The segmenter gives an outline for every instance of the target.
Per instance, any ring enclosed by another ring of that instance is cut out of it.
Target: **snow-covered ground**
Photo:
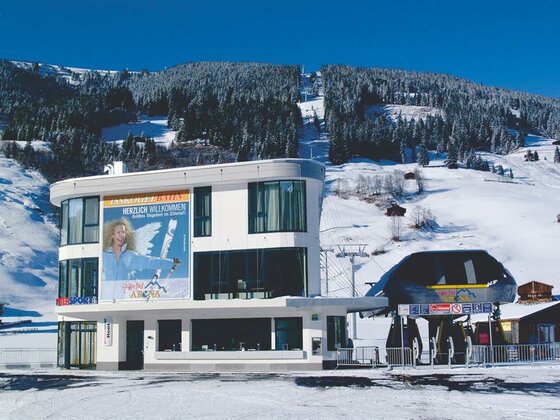
[[[420,369],[413,371],[360,370],[279,374],[189,374],[65,372],[56,371],[0,373],[0,419],[118,419],[237,418],[313,419],[347,418],[356,419],[446,419],[499,418],[550,419],[557,418],[560,411],[559,365],[545,366],[459,369],[447,370]]]
[[[0,348],[11,347],[56,347],[56,317],[54,313],[54,300],[57,293],[58,261],[58,229],[51,215],[52,211],[48,198],[48,185],[42,176],[35,172],[22,169],[14,160],[8,159],[0,152],[0,302],[9,303],[1,319],[5,322],[16,322],[24,320],[32,320],[33,324],[23,325],[19,328],[23,333],[15,335],[10,330],[0,330]]]
[[[102,137],[105,141],[121,143],[127,138],[129,132],[136,136],[143,134],[154,139],[157,145],[168,146],[174,141],[177,132],[168,128],[167,123],[168,121],[167,116],[156,116],[152,117],[141,115],[139,121],[126,124],[120,124],[116,126],[109,127],[102,130]]]
[[[77,85],[81,83],[89,73],[112,74],[116,73],[118,71],[110,70],[94,70],[81,68],[69,67],[44,63],[37,63],[39,68],[39,74],[43,76],[48,76],[55,77],[66,82],[71,85]],[[32,69],[35,63],[22,61],[10,61],[15,65],[21,68],[28,69]]]
[[[368,106],[365,110],[366,117],[373,118],[377,117],[381,115],[386,115],[390,120],[395,121],[397,120],[399,116],[404,120],[422,120],[429,116],[445,116],[444,112],[441,109],[425,106],[400,105],[396,104],[389,104],[385,105],[378,105]]]

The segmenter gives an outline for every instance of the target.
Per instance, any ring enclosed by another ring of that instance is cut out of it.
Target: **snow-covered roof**
[[[501,320],[507,320],[520,319],[533,314],[549,308],[554,306],[560,304],[560,301],[555,301],[551,302],[530,304],[523,304],[517,303],[505,304],[500,306],[501,316]],[[487,314],[482,314],[480,315],[475,315],[471,317],[472,322],[479,322],[487,320]]]

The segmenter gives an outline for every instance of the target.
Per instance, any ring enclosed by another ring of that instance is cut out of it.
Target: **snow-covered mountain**
[[[510,270],[520,284],[535,280],[553,285],[560,293],[560,273],[557,267],[557,248],[560,243],[560,225],[555,217],[560,213],[560,164],[553,163],[554,149],[553,140],[529,135],[526,141],[526,146],[507,156],[481,153],[482,158],[513,172],[513,178],[492,173],[467,169],[449,170],[444,164],[445,156],[432,153],[429,167],[420,168],[415,164],[402,164],[355,159],[348,164],[336,166],[327,163],[329,136],[324,131],[323,117],[324,111],[323,99],[320,95],[300,104],[304,121],[300,156],[317,159],[327,164],[327,179],[321,226],[321,241],[323,248],[334,252],[325,252],[323,263],[329,270],[329,292],[351,295],[350,268],[348,258],[336,258],[341,245],[365,244],[368,257],[355,258],[359,265],[356,274],[356,282],[359,296],[370,288],[365,283],[377,281],[382,274],[410,253],[425,250],[458,249],[486,249]],[[413,171],[418,167],[425,181],[424,191],[419,194],[416,181],[406,181],[405,193],[399,203],[408,210],[402,221],[401,241],[391,240],[391,218],[384,215],[387,198],[382,195],[377,197],[365,197],[357,192],[364,180],[378,178],[383,179],[396,172],[400,174]],[[421,118],[432,110],[420,110],[415,106],[389,106],[382,110],[393,117],[399,114],[406,118]],[[425,231],[411,228],[418,210],[429,211],[435,219],[437,225]],[[538,151],[541,160],[534,162],[524,162],[527,150]],[[318,116],[322,131],[317,131],[314,115]]]
[[[391,220],[383,214],[388,198],[366,196],[358,192],[364,182],[415,170],[417,165],[356,159],[345,165],[335,166],[327,163],[329,134],[324,132],[324,106],[322,96],[305,95],[300,105],[305,124],[301,132],[300,156],[319,160],[327,164],[327,178],[321,226],[321,243],[325,250],[322,261],[323,283],[328,276],[329,295],[351,295],[351,274],[349,259],[338,256],[343,247],[363,244],[367,256],[357,258],[356,284],[358,296],[363,294],[370,288],[365,282],[375,282],[387,270],[412,251],[444,249],[486,249],[508,268],[520,283],[535,280],[553,285],[557,294],[560,289],[560,273],[557,267],[557,248],[560,243],[560,224],[555,219],[560,210],[560,164],[553,163],[554,147],[551,140],[529,135],[526,147],[506,156],[483,153],[483,158],[512,171],[514,178],[467,169],[449,170],[443,163],[445,156],[432,153],[430,166],[419,169],[425,181],[424,191],[419,193],[416,181],[405,181],[405,193],[398,202],[408,210],[402,222],[399,242],[392,239]],[[45,320],[54,320],[54,303],[56,294],[58,233],[48,199],[48,184],[39,174],[22,169],[15,161],[0,156],[0,302],[9,302],[6,320],[28,314],[40,315]],[[432,214],[435,223],[429,229],[421,230],[410,228],[418,208]],[[153,133],[156,141],[168,143],[172,134],[159,119],[138,123],[158,128]],[[140,127],[128,126],[109,129],[104,132],[113,141]],[[540,160],[536,162],[525,162],[524,156],[528,148],[539,152]],[[422,118],[416,109],[408,110],[401,106],[399,114]]]

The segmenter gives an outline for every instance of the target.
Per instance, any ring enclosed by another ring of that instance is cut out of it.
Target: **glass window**
[[[75,244],[82,243],[83,217],[83,199],[73,199],[69,201],[68,212],[68,244]]]
[[[98,270],[98,258],[90,258],[86,259],[74,259],[59,261],[59,298],[64,298],[83,297],[94,298],[91,303],[95,303],[97,296]],[[83,299],[80,303],[86,303]]]
[[[275,318],[275,328],[276,350],[293,350],[297,349],[301,350],[303,341],[302,336],[302,318]]]
[[[192,351],[212,351],[271,350],[271,318],[245,318],[243,319],[206,319],[192,320]]]
[[[181,320],[158,320],[158,351],[181,351]]]
[[[98,241],[99,225],[99,198],[89,198],[85,200],[85,209],[84,226],[83,243],[92,243]]]
[[[249,199],[248,208],[249,216],[249,233],[282,232],[302,232],[306,231],[306,196],[305,181],[294,181],[287,180],[283,181],[273,181],[254,183],[249,183]]]
[[[61,220],[61,245],[88,243],[93,243],[98,242],[99,232],[99,197],[92,197],[90,198],[81,198],[71,199],[63,202],[61,208],[62,213]]]
[[[67,244],[68,236],[68,201],[64,201],[63,203],[62,201],[61,213],[62,211],[61,220],[61,225],[60,227],[61,231],[60,236],[61,234],[61,246],[63,246]]]
[[[327,316],[327,349],[330,351],[335,351],[339,348],[345,348],[347,340],[346,321],[346,317],[342,316]]]
[[[194,188],[194,236],[197,237],[211,236],[211,187],[201,187],[197,188]]]
[[[66,261],[60,261],[59,264],[59,292],[58,297],[68,297],[68,274],[67,276],[68,270],[68,262]]]
[[[58,329],[58,366],[68,368],[93,369],[96,364],[96,322],[59,322]]]
[[[307,259],[306,248],[272,248],[264,249],[194,253],[194,300],[210,299],[257,298],[272,298],[282,296],[307,296]]]

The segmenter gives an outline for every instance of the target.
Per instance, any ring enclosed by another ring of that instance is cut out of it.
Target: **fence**
[[[415,366],[415,360],[413,356],[412,349],[408,347],[403,348],[399,347],[397,348],[386,348],[386,362],[389,367],[394,366]]]
[[[485,346],[476,345],[472,346],[472,352],[468,361],[469,364],[480,364],[521,363],[530,363],[550,361],[560,361],[560,343],[550,343],[548,344],[515,344],[505,345]]]
[[[0,348],[0,366],[6,367],[49,366],[56,366],[57,362],[57,348]]]
[[[375,346],[363,346],[365,347],[347,348],[339,348],[337,351],[337,368],[341,366],[364,367],[376,367],[379,363],[379,349]]]

